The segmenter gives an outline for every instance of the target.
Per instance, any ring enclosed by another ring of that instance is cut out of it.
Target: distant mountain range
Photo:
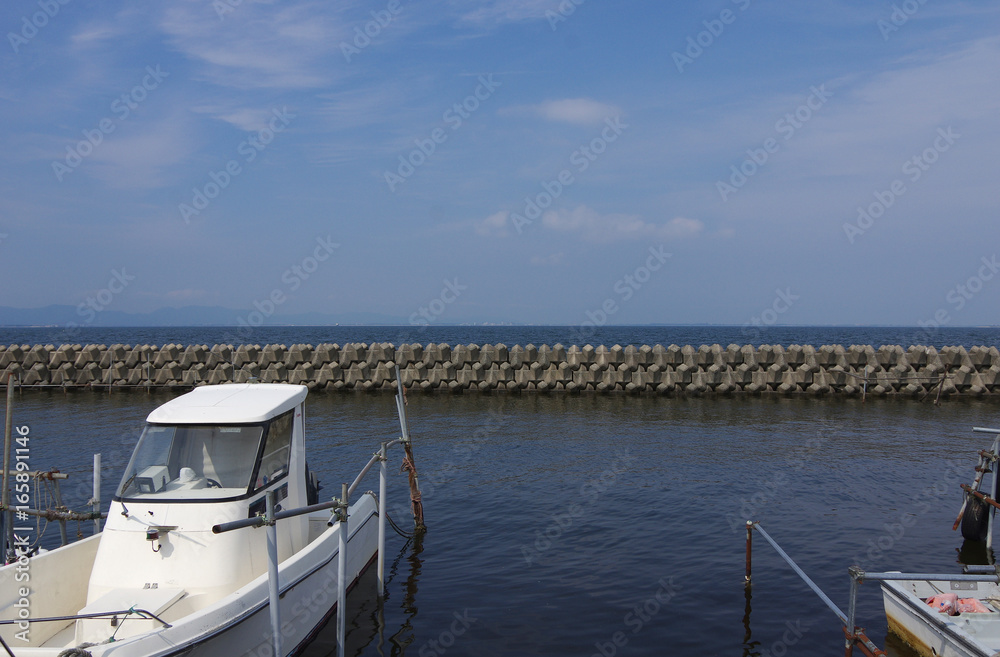
[[[61,305],[51,305],[39,308],[17,308],[0,306],[0,326],[11,327],[50,326],[145,327],[237,326],[244,322],[259,323],[259,314],[252,310],[241,310],[215,306],[188,306],[177,308],[161,308],[148,313],[130,313],[112,310],[95,312],[85,307],[81,310],[77,306]],[[408,325],[408,318],[367,312],[348,312],[337,314],[310,312],[295,314],[276,314],[263,320],[264,325],[272,326],[289,325],[316,326],[330,326],[339,324],[380,325]]]

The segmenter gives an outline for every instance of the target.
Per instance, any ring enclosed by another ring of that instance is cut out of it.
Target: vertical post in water
[[[378,534],[377,576],[378,596],[381,599],[384,595],[384,565],[385,531],[387,507],[386,499],[387,491],[387,454],[386,443],[382,442],[380,453],[380,475],[378,500],[379,504],[378,517],[379,515]]]
[[[751,569],[752,547],[752,536],[753,522],[748,520],[746,523],[746,553],[745,576],[745,585],[750,587],[751,581]]]
[[[2,512],[3,516],[2,531],[2,554],[0,558],[5,565],[8,554],[8,547],[12,545],[13,517],[9,509],[10,498],[9,483],[10,459],[12,435],[13,387],[12,382],[13,374],[8,374],[6,385],[6,406],[2,484]]]
[[[348,484],[344,483],[342,487],[342,494],[339,507],[338,516],[339,523],[338,528],[339,541],[338,562],[337,634],[338,652],[338,657],[345,657],[346,617],[346,558],[348,526],[347,522],[348,504]]]
[[[95,453],[93,460],[93,495],[92,500],[94,516],[94,534],[101,532],[101,520],[100,516],[101,508],[100,492],[101,486],[101,453]]]
[[[54,497],[57,505],[61,511],[64,506],[61,494],[61,490],[59,480],[58,478],[52,477],[51,479],[54,491]],[[59,519],[59,525],[61,546],[64,546],[68,544],[67,528],[65,519]]]
[[[277,657],[283,657],[281,650],[281,633],[280,610],[277,537],[276,522],[274,518],[275,512],[275,493],[272,489],[266,496],[266,531],[268,566],[269,607],[272,632],[272,642],[273,654]]]
[[[422,501],[417,472],[415,464],[405,412],[405,393],[400,374],[398,363],[395,369],[397,384],[397,394],[396,401],[401,431],[401,438],[404,450],[404,456],[403,469],[407,471],[410,489],[412,515],[414,519],[414,532],[426,532],[426,527],[424,523]]]
[[[848,634],[845,645],[845,657],[852,657],[853,653],[853,648],[857,637],[858,631],[856,627],[856,601],[859,583],[859,577],[863,575],[863,571],[857,566],[850,566],[849,571],[851,578],[850,594],[846,629]]]

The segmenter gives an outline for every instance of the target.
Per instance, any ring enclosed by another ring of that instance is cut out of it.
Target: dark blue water
[[[376,326],[272,327],[240,328],[231,327],[143,328],[87,327],[71,329],[58,327],[0,328],[0,344],[164,344],[306,344],[364,342],[475,344],[568,345],[680,345],[808,344],[816,346],[827,344],[903,345],[966,346],[1000,346],[1000,327],[953,327],[931,328],[908,327],[726,326],[605,326],[601,327],[559,326]]]
[[[961,500],[959,481],[971,480],[976,451],[990,443],[970,427],[1000,425],[995,402],[952,400],[939,407],[910,400],[775,399],[755,398],[688,399],[587,396],[412,396],[408,406],[429,531],[418,546],[391,533],[387,559],[394,565],[381,621],[370,576],[349,596],[350,655],[580,655],[813,655],[842,653],[842,638],[837,620],[758,537],[749,622],[744,587],[744,518],[758,519],[832,598],[846,610],[849,564],[859,563],[869,570],[957,571],[962,538],[950,529]],[[15,422],[30,425],[32,467],[56,466],[71,473],[66,502],[77,507],[90,496],[91,452],[104,453],[104,499],[109,500],[146,414],[171,394],[25,391],[16,401]],[[399,434],[391,396],[311,395],[306,412],[309,460],[331,492],[353,477],[380,441]],[[877,643],[884,644],[885,624],[877,585],[863,584],[859,617]],[[393,474],[389,494],[394,517],[406,525],[405,477]],[[309,650],[312,657],[334,653],[329,631]],[[54,525],[46,530],[45,541],[57,535]]]

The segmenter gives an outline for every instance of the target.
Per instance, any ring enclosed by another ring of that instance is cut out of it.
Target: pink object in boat
[[[958,595],[953,593],[933,595],[926,600],[927,604],[933,607],[940,613],[946,613],[950,615],[956,615],[959,613],[958,608]]]

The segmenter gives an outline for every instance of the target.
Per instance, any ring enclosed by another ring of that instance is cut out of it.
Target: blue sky
[[[299,312],[370,312],[435,322],[622,323],[945,324],[1000,324],[999,232],[996,153],[1000,152],[1000,7],[992,2],[771,2],[744,0],[689,3],[552,0],[293,1],[181,0],[159,3],[10,0],[0,8],[0,138],[5,146],[0,160],[0,306],[78,305],[97,298],[96,308],[142,313],[166,306],[198,305],[273,309],[270,321]]]

